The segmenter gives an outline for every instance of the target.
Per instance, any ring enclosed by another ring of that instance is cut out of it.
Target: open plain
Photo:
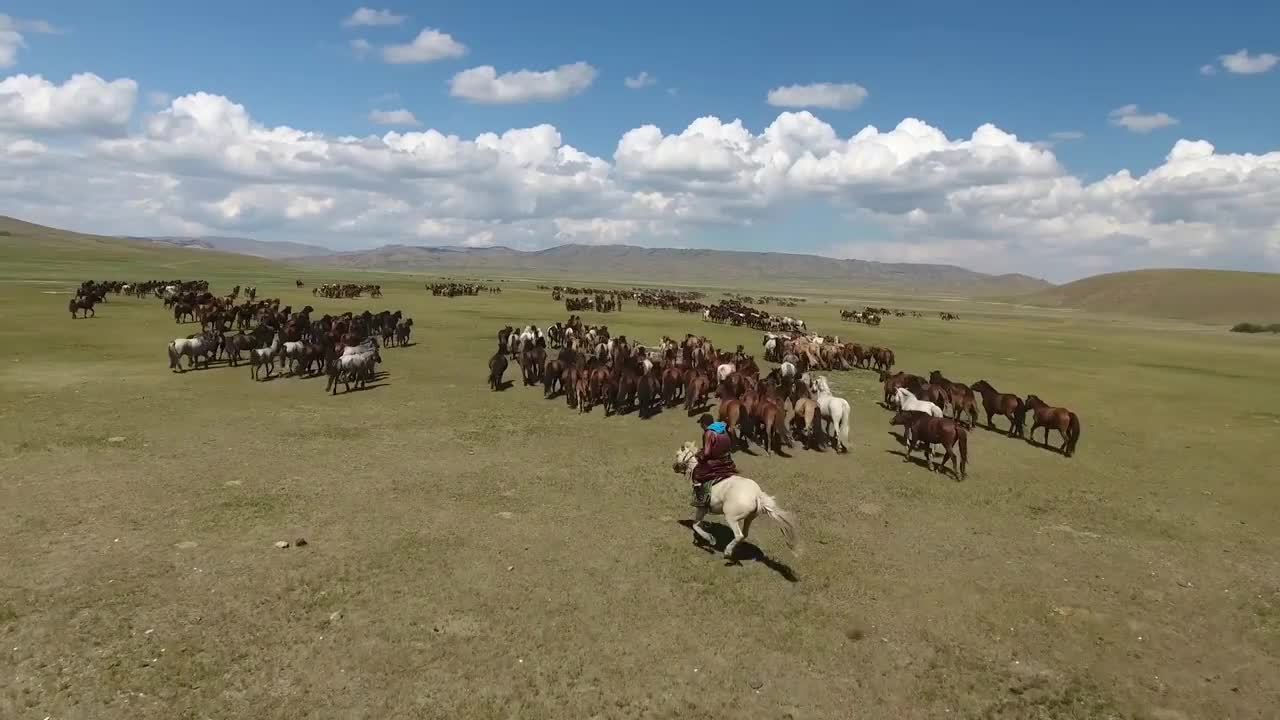
[[[737,453],[738,466],[799,517],[803,551],[791,554],[768,520],[756,523],[744,563],[734,567],[690,544],[687,482],[670,470],[671,453],[698,430],[680,408],[646,420],[578,413],[519,383],[498,394],[485,387],[486,362],[502,325],[562,321],[568,314],[530,279],[506,278],[502,294],[447,298],[423,290],[427,277],[296,268],[214,252],[0,241],[0,633],[0,716],[8,718],[652,717],[1119,718],[1268,718],[1280,707],[1280,519],[1272,454],[1280,429],[1277,341],[1202,326],[956,299],[859,294],[858,288],[740,287],[807,297],[793,312],[816,330],[894,348],[898,367],[1039,395],[1079,413],[1084,430],[1073,458],[979,427],[970,437],[969,477],[964,483],[904,461],[872,372],[827,372],[854,409],[852,453],[793,450],[785,457]],[[177,325],[157,300],[112,296],[91,319],[70,320],[67,294],[86,279],[207,279],[218,293],[238,283],[318,312],[400,309],[415,320],[412,346],[383,350],[385,376],[366,390],[329,396],[321,378],[251,382],[247,366],[171,374],[163,348],[195,327]],[[583,317],[644,342],[691,332],[758,353],[761,333],[629,304],[623,312]],[[839,322],[839,309],[867,303],[921,309],[925,318],[889,318],[876,328]],[[332,280],[382,283],[383,299],[315,300],[308,288]],[[959,322],[939,321],[938,308],[960,313]]]

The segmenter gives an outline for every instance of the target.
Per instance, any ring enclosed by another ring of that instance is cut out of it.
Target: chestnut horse
[[[932,443],[938,443],[943,445],[945,453],[940,465],[944,469],[949,458],[952,462],[952,466],[958,480],[965,479],[967,463],[967,432],[962,424],[949,418],[937,418],[919,411],[899,411],[890,422],[891,426],[903,426],[906,445],[905,461],[910,461],[912,451],[918,443],[924,444],[924,454],[929,470],[933,472]],[[959,465],[956,467],[956,455],[952,450],[952,446],[959,444]]]
[[[1010,422],[1009,436],[1022,436],[1024,429],[1025,408],[1022,399],[1015,395],[999,392],[985,380],[980,380],[972,385],[972,389],[980,394],[983,400],[983,406],[987,416],[987,426],[989,430],[995,430],[993,423],[993,417],[999,415],[1006,417]]]
[[[1033,393],[1027,396],[1021,413],[1025,413],[1029,409],[1033,414],[1033,423],[1028,436],[1029,441],[1034,443],[1034,434],[1037,429],[1044,427],[1044,447],[1050,447],[1048,438],[1050,429],[1058,430],[1063,438],[1063,445],[1059,448],[1065,457],[1071,457],[1075,451],[1081,430],[1079,418],[1075,413],[1065,408],[1050,406]]]

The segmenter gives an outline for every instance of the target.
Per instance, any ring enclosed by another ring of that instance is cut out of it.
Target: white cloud
[[[364,38],[358,37],[349,41],[349,45],[357,59],[363,59],[372,49],[372,45]]]
[[[137,95],[137,83],[129,78],[107,81],[92,73],[75,74],[62,85],[55,85],[39,75],[13,75],[0,82],[0,128],[33,131],[78,131],[102,134],[121,132],[130,119]]]
[[[410,43],[391,45],[382,48],[382,57],[385,62],[395,64],[427,63],[445,59],[458,58],[466,54],[467,47],[453,38],[450,34],[431,28],[424,28]]]
[[[657,84],[657,79],[645,71],[642,71],[634,76],[628,76],[624,78],[624,84],[627,88],[634,89],[639,89]]]
[[[1217,70],[1215,66],[1211,64],[1205,64],[1201,66],[1199,71],[1202,76],[1212,76],[1216,74]]]
[[[343,20],[342,25],[346,27],[359,27],[392,26],[402,24],[407,17],[401,15],[397,15],[386,9],[377,10],[366,7],[360,7],[349,16]]]
[[[1234,53],[1219,56],[1222,67],[1230,73],[1239,74],[1255,74],[1267,72],[1280,64],[1280,57],[1272,53],[1262,53],[1251,56],[1247,49],[1242,49]]]
[[[369,118],[371,122],[384,125],[398,125],[415,126],[420,125],[419,121],[410,110],[401,108],[387,111],[375,109],[369,113]]]
[[[377,242],[496,245],[533,249],[563,242],[679,245],[714,225],[729,228],[781,216],[792,203],[826,203],[861,228],[876,228],[875,239],[818,247],[782,228],[775,249],[816,250],[874,259],[954,262],[990,271],[1021,271],[1058,278],[1137,265],[1209,265],[1280,270],[1280,153],[1224,154],[1203,140],[1179,140],[1160,165],[1138,176],[1122,169],[1090,184],[1068,173],[1049,150],[988,124],[957,138],[913,117],[883,130],[870,126],[846,136],[808,112],[782,112],[762,130],[708,115],[673,133],[646,125],[623,133],[611,158],[592,156],[568,144],[554,126],[542,125],[464,138],[429,129],[348,138],[255,121],[247,109],[220,95],[197,93],[174,99],[128,134],[102,138],[96,123],[82,124],[45,145],[30,124],[0,128],[0,192],[7,215],[95,232],[174,234],[251,233],[264,239],[311,240],[342,248]]]
[[[554,101],[582,93],[593,83],[597,75],[596,69],[585,62],[576,62],[545,71],[521,70],[498,75],[495,68],[487,65],[471,68],[458,73],[451,79],[450,94],[476,103],[503,104]]]
[[[1135,133],[1148,133],[1157,129],[1177,124],[1179,120],[1164,112],[1142,114],[1136,104],[1129,104],[1113,110],[1109,114],[1109,122],[1113,125],[1125,128]]]
[[[492,247],[494,244],[495,233],[489,230],[483,230],[467,237],[460,245],[470,248],[483,248]]]
[[[807,85],[793,85],[771,89],[768,93],[767,100],[769,105],[777,107],[799,108],[810,107],[833,109],[849,109],[859,106],[867,97],[869,92],[863,87],[855,83],[836,84],[832,83],[816,83]]]
[[[60,31],[47,21],[36,19],[16,19],[4,14],[0,14],[0,68],[12,67],[17,61],[18,52],[27,47],[23,32],[42,34],[55,34]]]

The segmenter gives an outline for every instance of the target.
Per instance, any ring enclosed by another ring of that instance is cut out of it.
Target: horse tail
[[[844,412],[837,428],[836,428],[841,446],[847,451],[848,447],[850,433],[851,411],[851,406],[846,400],[844,403]]]
[[[176,343],[172,341],[168,344],[167,350],[169,361],[169,368],[172,369],[178,366],[179,358],[180,356],[177,350]]]
[[[1081,425],[1078,416],[1073,412],[1069,412],[1068,440],[1067,453],[1069,455],[1074,453],[1081,433]]]
[[[967,463],[967,431],[962,427],[957,427],[960,462],[960,478],[964,479],[966,473]]]
[[[794,516],[789,512],[778,507],[774,498],[760,491],[757,497],[757,512],[767,516],[778,524],[788,548],[798,553],[798,547],[799,539]]]

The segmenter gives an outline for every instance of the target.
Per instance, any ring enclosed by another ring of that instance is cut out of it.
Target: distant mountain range
[[[836,259],[814,255],[698,249],[649,248],[621,245],[595,246],[568,244],[537,251],[520,251],[504,247],[474,248],[389,245],[369,250],[288,258],[296,262],[357,269],[410,270],[425,272],[458,271],[514,271],[545,275],[609,279],[642,279],[648,282],[709,280],[719,282],[796,280],[815,281],[855,282],[861,285],[977,295],[1021,295],[1054,286],[1045,280],[1018,274],[990,275],[951,265],[896,263]]]
[[[334,254],[335,250],[315,245],[282,241],[263,241],[239,237],[209,236],[188,237],[176,236],[122,236],[123,239],[148,242],[192,249],[214,250],[277,260],[286,259],[308,258]]]
[[[1045,280],[1019,274],[991,275],[951,265],[877,262],[839,259],[803,254],[695,249],[649,248],[621,245],[563,245],[537,251],[522,251],[504,247],[477,248],[388,245],[368,250],[342,252],[316,245],[222,236],[121,236],[117,239],[173,248],[231,253],[296,264],[367,270],[413,271],[434,274],[461,272],[523,273],[530,276],[586,281],[591,279],[656,283],[713,283],[722,287],[744,282],[772,286],[778,283],[853,283],[860,287],[977,296],[1019,296],[1056,287]]]

